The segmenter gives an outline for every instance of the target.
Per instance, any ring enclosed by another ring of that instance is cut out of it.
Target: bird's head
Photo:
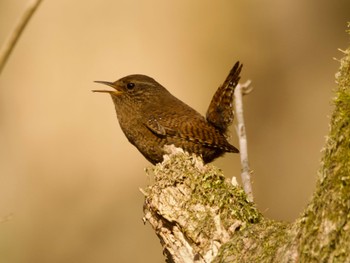
[[[93,92],[109,93],[112,97],[114,101],[121,101],[126,100],[145,103],[148,100],[157,97],[158,94],[162,94],[162,93],[167,90],[152,78],[145,75],[137,74],[133,74],[135,75],[130,75],[122,78],[114,82],[102,81],[94,81],[97,83],[103,84],[109,86],[113,88],[113,90],[93,90]]]

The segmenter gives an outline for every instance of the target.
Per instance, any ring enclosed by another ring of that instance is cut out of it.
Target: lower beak
[[[115,91],[109,90],[92,90],[92,92],[106,93],[115,93]]]

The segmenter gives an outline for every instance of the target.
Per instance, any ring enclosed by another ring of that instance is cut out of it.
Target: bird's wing
[[[157,136],[165,138],[169,141],[186,141],[207,146],[205,147],[220,148],[230,152],[235,152],[239,151],[235,147],[228,143],[223,133],[216,127],[207,121],[203,116],[183,102],[170,94],[168,94],[160,100],[154,99],[147,104],[145,104],[140,116],[144,125]]]
[[[205,146],[215,148],[220,148],[228,152],[239,152],[236,148],[227,142],[226,138],[217,130],[212,126],[206,122],[204,118],[201,116],[189,119],[183,118],[179,118],[176,122],[170,121],[164,121],[164,118],[151,116],[145,123],[146,127],[158,136],[161,137],[176,138],[185,141],[191,142]]]
[[[166,134],[166,130],[164,126],[160,124],[160,122],[154,116],[150,116],[147,120],[145,124],[147,128],[151,130],[154,133],[161,136],[165,136]]]

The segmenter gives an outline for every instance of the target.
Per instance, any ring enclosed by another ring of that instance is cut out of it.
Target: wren
[[[160,84],[152,78],[145,75],[136,74],[124,77],[114,82],[100,81],[94,82],[108,85],[115,90],[92,90],[95,92],[109,93],[114,103],[117,116],[120,126],[130,143],[134,145],[143,155],[147,160],[154,164],[162,162],[164,153],[164,145],[174,145],[181,148],[186,151],[202,157],[204,162],[208,163],[221,156],[226,152],[239,153],[238,149],[232,145],[227,140],[226,135],[228,128],[233,123],[233,96],[234,90],[240,79],[240,74],[242,67],[242,63],[236,62],[227,77],[224,83],[218,88],[211,101],[205,118],[195,110],[174,96]]]

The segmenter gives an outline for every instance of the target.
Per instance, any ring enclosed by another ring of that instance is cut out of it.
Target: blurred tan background
[[[143,196],[138,189],[149,183],[143,168],[151,166],[126,139],[118,125],[111,99],[106,95],[91,93],[92,89],[100,88],[93,80],[114,80],[132,73],[148,74],[156,79],[175,95],[204,114],[213,94],[237,59],[244,63],[242,81],[251,79],[256,90],[244,99],[250,158],[253,175],[255,200],[260,210],[270,219],[293,221],[303,210],[313,192],[323,144],[327,133],[334,79],[339,63],[332,58],[343,56],[336,48],[346,48],[350,40],[345,31],[350,9],[350,1],[227,1],[192,0],[168,1],[159,0],[141,1],[132,0],[48,1],[44,0],[22,36],[0,78],[0,216],[3,220],[12,215],[11,220],[0,224],[0,262],[85,262],[163,262],[162,249],[150,226],[142,223]],[[25,0],[1,0],[0,5],[0,44],[4,41],[27,4]],[[229,176],[240,176],[239,155],[229,154],[215,162]],[[232,141],[237,145],[233,127]]]

